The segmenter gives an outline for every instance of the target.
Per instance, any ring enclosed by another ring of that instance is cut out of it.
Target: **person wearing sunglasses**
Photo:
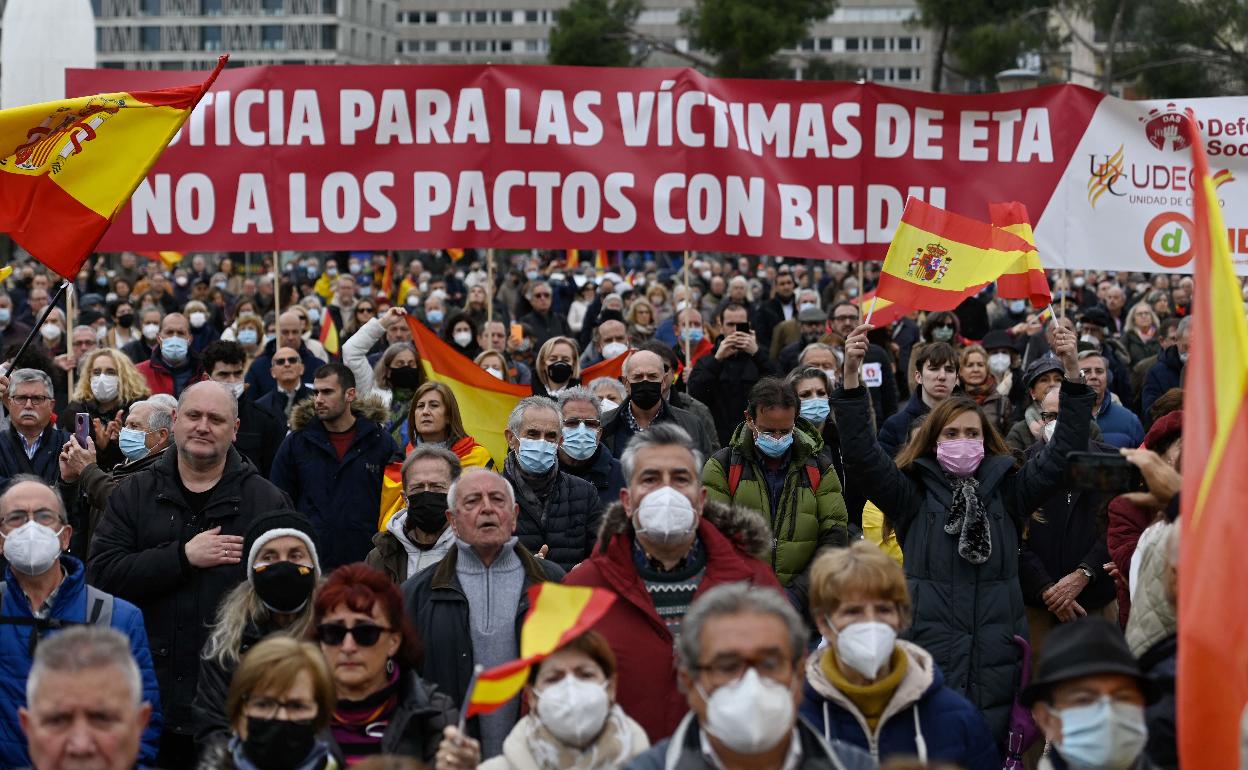
[[[314,390],[303,382],[305,367],[303,360],[296,349],[287,347],[279,347],[273,354],[270,364],[270,372],[276,384],[272,391],[255,399],[258,405],[268,411],[284,415],[287,419],[296,405],[311,398]]]
[[[310,627],[312,614],[311,597],[321,573],[311,524],[303,514],[292,510],[276,510],[258,515],[246,532],[243,543],[247,580],[233,589],[217,607],[213,630],[201,653],[199,686],[192,704],[195,740],[203,748],[228,738],[231,722],[227,715],[226,702],[231,679],[243,655],[261,640],[278,631],[302,638]]]
[[[604,418],[599,398],[586,388],[578,386],[564,391],[558,400],[563,422],[563,441],[558,448],[558,462],[561,471],[593,484],[603,505],[608,506],[617,501],[624,482],[621,464],[601,442]]]
[[[400,754],[431,762],[439,750],[443,729],[458,722],[458,712],[451,698],[418,676],[422,643],[406,614],[398,587],[382,572],[360,563],[343,566],[332,572],[316,593],[313,604],[312,632],[328,665],[338,700],[330,718],[333,754],[349,766],[379,754]],[[461,763],[460,767],[475,768],[480,756],[471,746],[448,743],[442,749]]]
[[[198,766],[201,770],[336,770],[344,766],[332,753],[325,731],[334,708],[334,685],[324,660],[315,644],[285,635],[273,635],[259,642],[244,655],[230,685],[224,708],[230,729],[228,740],[217,741],[205,750]]]

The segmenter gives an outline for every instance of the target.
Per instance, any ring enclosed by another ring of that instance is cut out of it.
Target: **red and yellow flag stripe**
[[[1008,299],[1028,299],[1034,309],[1050,306],[1052,300],[1048,282],[1038,252],[1032,226],[1025,205],[1019,202],[989,204],[990,221],[992,225],[1019,236],[1030,246],[1030,250],[1008,267],[997,280],[997,296]]]

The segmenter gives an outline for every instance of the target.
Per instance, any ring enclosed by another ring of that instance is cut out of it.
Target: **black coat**
[[[265,346],[262,354],[255,358],[246,373],[245,380],[248,386],[247,393],[253,399],[258,399],[277,388],[276,382],[271,373],[272,358],[278,348],[277,340],[270,340]],[[302,381],[308,383],[313,381],[315,371],[327,362],[315,356],[301,340],[298,351],[304,365]]]
[[[451,697],[413,672],[404,670],[400,676],[397,708],[387,723],[380,742],[380,753],[420,759],[431,768],[445,727],[458,724],[459,711]],[[346,768],[346,763],[341,749],[331,738],[331,753],[336,759],[339,767]]]
[[[0,490],[4,487],[12,477],[23,473],[37,475],[51,485],[55,485],[60,479],[59,455],[66,442],[71,438],[72,433],[60,429],[50,423],[42,432],[39,446],[32,458],[27,457],[22,440],[12,423],[8,430],[0,434]]]
[[[620,491],[625,485],[621,463],[613,455],[609,448],[600,443],[594,455],[589,459],[588,464],[577,467],[568,464],[560,460],[560,469],[564,472],[593,484],[603,505],[607,506],[618,501]]]
[[[520,469],[514,453],[507,455],[502,474],[512,483],[520,509],[515,533],[524,547],[535,554],[545,545],[549,548],[546,558],[567,571],[589,556],[595,542],[603,511],[597,488],[589,482],[553,467],[555,477],[540,498],[534,491]]]
[[[977,492],[990,521],[991,554],[984,564],[973,565],[958,554],[956,537],[943,531],[953,502],[949,480],[933,456],[921,457],[907,472],[901,471],[871,435],[865,389],[838,390],[832,398],[849,477],[860,481],[861,490],[880,508],[894,528],[905,558],[905,569],[913,607],[913,622],[906,636],[930,652],[946,676],[948,686],[966,696],[985,715],[998,742],[1004,741],[1009,711],[1019,683],[1020,661],[1013,635],[1027,636],[1026,614],[1018,574],[1018,555],[1022,526],[1034,510],[1063,482],[1067,453],[1088,445],[1088,430],[1095,394],[1088,386],[1063,381],[1057,430],[1051,442],[1032,460],[1017,470],[1012,455],[987,456],[974,474],[979,483]]]
[[[274,458],[287,432],[286,419],[284,414],[276,413],[260,406],[249,398],[245,397],[238,400],[240,424],[235,441],[235,448],[253,463],[264,477],[269,477]]]
[[[534,310],[519,318],[519,322],[529,327],[534,332],[534,350],[539,349],[549,338],[557,336],[571,336],[571,331],[565,315],[559,315],[552,310],[543,315]]]
[[[232,728],[225,713],[228,690],[239,661],[246,652],[269,634],[281,630],[275,627],[262,629],[251,622],[243,632],[240,642],[237,660],[228,668],[215,659],[201,659],[197,691],[192,704],[193,729],[195,740],[200,749],[218,741],[228,740]]]
[[[675,406],[669,401],[663,407],[653,423],[675,423],[685,430],[693,440],[693,448],[700,452],[703,458],[709,458],[711,443],[708,436],[704,435],[702,423],[695,414]],[[602,438],[600,443],[610,451],[613,457],[621,457],[635,433],[631,429],[623,414],[625,410],[631,409],[631,399],[626,398],[624,402],[605,419]]]
[[[928,413],[930,409],[922,399],[922,392],[920,387],[916,386],[902,410],[889,417],[879,425],[878,441],[881,447],[891,457],[895,456],[898,450],[908,442],[910,429],[914,420]]]
[[[1154,686],[1155,700],[1146,707],[1146,718],[1148,733],[1146,753],[1152,763],[1163,770],[1176,770],[1179,766],[1177,747],[1176,710],[1177,635],[1171,634],[1148,649],[1139,659],[1141,670]]]
[[[179,490],[177,451],[168,451],[153,467],[127,477],[112,494],[92,541],[88,575],[90,584],[137,605],[143,612],[168,729],[188,735],[192,730],[191,705],[196,690],[200,652],[209,635],[209,626],[220,600],[245,577],[242,565],[220,566],[204,569],[192,567],[185,557],[185,544],[201,532],[220,526],[221,534],[244,536],[253,515],[293,506],[289,498],[261,476],[256,468],[231,447],[222,478],[200,515],[193,515]]]
[[[748,395],[753,386],[762,378],[781,374],[767,355],[765,347],[760,346],[754,357],[738,353],[721,362],[714,354],[723,340],[719,340],[714,350],[700,358],[694,367],[688,381],[688,394],[708,406],[714,419],[721,446],[729,446],[737,425],[741,422],[748,403]]]
[[[281,415],[284,422],[289,416],[286,410],[286,398],[275,386],[271,391],[263,396],[255,399],[255,403],[262,408],[275,414]],[[306,385],[301,383],[295,395],[295,406],[313,397],[313,390]]]
[[[439,563],[422,571],[401,585],[405,608],[424,644],[424,658],[421,671],[422,678],[449,696],[454,703],[463,703],[473,672],[474,658],[469,613],[469,601],[463,590],[456,571],[459,548],[454,545]],[[515,618],[515,638],[519,641],[523,621],[529,610],[528,587],[541,582],[561,582],[565,572],[551,561],[535,557],[521,545],[516,544],[516,551],[525,574],[524,585]],[[469,733],[479,738],[478,719],[468,719]]]

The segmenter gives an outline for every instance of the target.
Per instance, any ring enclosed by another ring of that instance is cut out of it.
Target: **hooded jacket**
[[[545,476],[535,482],[544,485],[540,496],[532,486],[534,482],[521,471],[515,453],[508,453],[502,475],[512,483],[519,509],[515,534],[529,552],[538,553],[544,545],[549,547],[547,558],[567,571],[589,555],[594,543],[593,535],[597,530],[602,518],[602,505],[596,488],[587,481],[559,470],[557,462]]]
[[[1027,636],[1026,614],[1018,574],[1018,553],[1023,523],[1063,480],[1067,453],[1088,445],[1088,433],[1095,394],[1088,386],[1063,380],[1058,423],[1053,438],[1033,460],[1017,469],[1012,455],[987,456],[975,471],[976,493],[987,516],[991,548],[986,561],[975,565],[958,554],[958,538],[944,531],[954,502],[949,478],[933,456],[920,457],[905,473],[871,436],[866,389],[839,390],[830,398],[841,434],[847,475],[861,482],[862,489],[892,523],[902,547],[915,620],[905,636],[929,651],[948,679],[951,687],[967,697],[985,716],[996,740],[1003,743],[1021,667],[1013,635]]]
[[[192,728],[191,705],[196,690],[200,653],[210,633],[206,623],[224,596],[245,577],[241,564],[197,569],[186,560],[185,545],[196,535],[219,526],[223,535],[245,536],[252,515],[293,506],[288,496],[261,476],[255,467],[230,446],[222,477],[198,516],[187,505],[179,486],[177,450],[161,453],[161,459],[147,469],[126,477],[113,492],[92,540],[88,576],[90,584],[135,604],[142,610],[161,695],[167,729],[188,735]]]
[[[917,756],[928,762],[947,762],[969,770],[999,770],[1001,762],[997,747],[982,715],[962,696],[945,686],[944,676],[927,651],[905,640],[896,643],[909,660],[906,671],[873,732],[857,706],[828,680],[820,665],[825,650],[817,650],[807,660],[801,714],[826,741],[840,740],[868,751],[877,762],[896,756]]]
[[[1137,416],[1124,406],[1113,399],[1112,394],[1107,393],[1094,417],[1104,437],[1105,442],[1117,448],[1138,448],[1144,439],[1145,432],[1142,424]]]
[[[728,448],[722,449],[703,467],[702,480],[711,501],[748,507],[762,514],[769,523],[774,538],[768,558],[781,583],[787,586],[800,574],[806,571],[819,548],[847,544],[847,513],[839,479],[829,459],[819,457],[824,448],[822,437],[805,419],[797,418],[793,444],[784,457],[780,472],[769,478],[766,468],[770,459],[755,449],[753,433],[745,422],[739,425]],[[735,461],[741,465],[741,478],[733,496],[730,485],[730,468]],[[811,489],[810,467],[822,474],[817,488]],[[775,477],[783,478],[780,484],[769,483]]]
[[[617,658],[618,687],[617,700],[623,710],[643,725],[652,742],[671,734],[689,708],[685,697],[677,688],[672,634],[658,614],[633,561],[634,527],[622,504],[616,503],[608,509],[599,530],[594,554],[571,571],[564,580],[564,584],[608,588],[619,597],[595,628],[606,637]],[[707,500],[696,533],[706,551],[707,565],[695,597],[720,584],[740,581],[781,589],[766,560],[771,554],[771,532],[761,515],[744,507],[730,506]]]
[[[395,584],[401,584],[424,569],[440,561],[447,553],[453,544],[454,532],[449,525],[445,528],[434,545],[426,550],[419,549],[409,538],[405,530],[407,511],[403,510],[388,520],[385,531],[376,533],[372,539],[374,547],[365,559],[367,566],[382,570]]]
[[[341,461],[323,423],[315,414],[314,399],[295,405],[290,418],[291,432],[282,443],[274,460],[271,477],[274,484],[289,494],[297,509],[309,517],[320,545],[320,563],[326,574],[338,566],[364,560],[371,549],[381,502],[382,479],[387,464],[402,458],[399,449],[380,423],[385,419],[386,409],[375,398],[352,402],[351,408],[356,417],[354,439]]]

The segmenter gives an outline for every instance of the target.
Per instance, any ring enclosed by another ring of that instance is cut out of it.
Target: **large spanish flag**
[[[1228,247],[1227,232],[1194,115],[1183,124],[1193,151],[1192,183],[1194,206],[1194,313],[1184,389],[1186,393],[1183,425],[1181,538],[1177,696],[1180,761],[1184,768],[1230,768],[1239,767],[1240,726],[1248,696],[1248,542],[1244,511],[1248,495],[1248,344],[1248,321]]]
[[[602,361],[582,370],[580,381],[586,386],[594,380],[603,377],[622,379],[622,368],[624,363],[633,352],[631,349],[611,359]]]
[[[1031,223],[1025,205],[1019,202],[989,204],[990,221],[992,225],[1019,236],[1029,245],[1030,249],[1007,268],[997,280],[997,296],[1008,299],[1029,299],[1033,308],[1039,309],[1049,306],[1052,300],[1049,284],[1040,260]]]
[[[602,618],[617,597],[609,590],[544,582],[532,586],[529,591],[531,609],[522,626],[519,659],[479,673],[468,696],[465,711],[467,717],[495,711],[516,696],[527,682],[531,666],[539,662],[568,642],[587,631]]]
[[[228,58],[223,56],[210,76],[200,84],[169,89],[103,94],[0,110],[0,224],[0,228],[41,262],[71,280],[101,239],[116,216],[212,84]]]
[[[914,309],[937,311],[953,310],[965,299],[994,281],[1031,248],[1022,238],[986,223],[948,212],[911,197],[908,202],[886,257],[877,291],[877,297]]]

